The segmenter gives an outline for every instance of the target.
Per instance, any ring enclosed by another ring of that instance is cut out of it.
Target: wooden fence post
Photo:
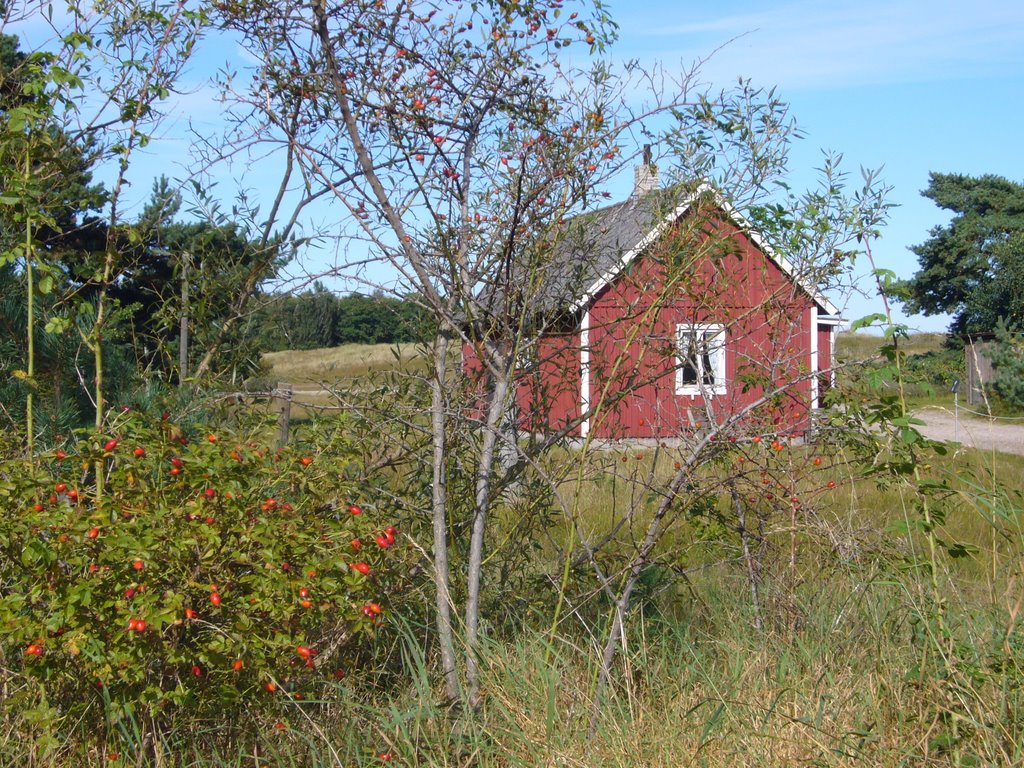
[[[277,447],[283,447],[288,444],[293,389],[291,383],[279,382],[272,392],[272,409],[277,412],[278,416]]]

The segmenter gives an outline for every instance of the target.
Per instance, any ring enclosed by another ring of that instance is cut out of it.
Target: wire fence
[[[290,383],[280,382],[270,390],[260,391],[242,391],[223,394],[219,399],[233,399],[238,401],[266,399],[270,401],[271,411],[277,413],[277,445],[282,448],[289,441],[292,410],[293,406],[320,412],[339,412],[351,410],[350,406],[342,404],[328,404],[296,399],[296,396],[309,397],[332,395],[332,390],[324,388],[301,390],[294,389]]]
[[[977,411],[960,405],[958,410],[961,412],[965,412],[987,419],[1001,421],[1024,421],[1024,416],[998,416],[988,413]]]
[[[224,397],[260,399],[269,399],[272,412],[277,413],[277,442],[280,447],[286,445],[289,439],[292,408],[296,406],[321,413],[351,411],[351,405],[314,402],[307,399],[296,399],[297,396],[304,398],[334,395],[332,391],[326,388],[312,389],[295,389],[290,383],[280,382],[270,390],[230,393]],[[970,408],[960,403],[955,412],[970,414],[990,421],[1015,422],[1024,422],[1024,416],[997,416]]]

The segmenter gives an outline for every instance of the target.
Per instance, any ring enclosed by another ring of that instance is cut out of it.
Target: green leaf
[[[56,316],[49,319],[43,329],[48,333],[56,335],[61,335],[67,331],[71,324],[71,320],[68,318],[60,316]]]
[[[852,321],[850,328],[850,332],[854,332],[862,328],[871,326],[879,322],[883,322],[887,320],[886,315],[879,313],[874,313]]]
[[[960,542],[953,542],[946,545],[946,549],[951,558],[957,559],[971,556],[979,552],[979,548],[971,544]]]

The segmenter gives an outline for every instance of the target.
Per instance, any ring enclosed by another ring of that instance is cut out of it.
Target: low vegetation
[[[6,494],[29,506],[17,530],[45,532],[16,571],[40,580],[5,597],[7,694],[0,753],[4,764],[127,765],[149,762],[195,766],[291,765],[612,765],[773,765],[802,762],[834,766],[952,763],[953,755],[973,755],[977,764],[1008,765],[1020,762],[1023,702],[1014,682],[1020,673],[1018,568],[1024,549],[1018,505],[1024,459],[973,454],[935,458],[932,476],[949,487],[942,538],[964,543],[964,556],[935,562],[946,639],[931,637],[938,608],[929,600],[925,536],[911,524],[919,498],[912,488],[856,478],[859,468],[832,447],[750,445],[733,455],[764,466],[799,468],[799,493],[819,491],[802,524],[798,572],[790,582],[786,554],[769,554],[765,566],[779,571],[764,581],[765,628],[758,630],[735,538],[708,509],[678,530],[645,579],[616,684],[599,703],[595,699],[596,651],[608,605],[582,582],[565,594],[549,580],[560,568],[559,549],[543,546],[521,553],[522,520],[505,519],[492,533],[507,542],[494,557],[537,577],[529,586],[508,582],[499,597],[527,608],[492,629],[482,653],[486,705],[472,717],[445,708],[438,690],[415,561],[427,546],[425,522],[414,510],[386,501],[396,483],[366,475],[345,430],[316,455],[251,448],[239,434],[190,432],[188,447],[167,438],[167,427],[140,433],[122,423],[124,440],[101,453],[113,470],[108,489],[123,511],[117,520],[93,520],[63,481],[83,457],[78,453],[52,455]],[[670,472],[670,454],[595,454],[593,472],[580,492],[582,519],[607,530],[609,501],[654,473]],[[40,624],[10,623],[18,595],[27,595]],[[63,563],[74,552],[87,558],[65,574],[52,568],[49,551]],[[373,543],[388,520],[398,522],[395,545]],[[556,525],[529,535],[536,546],[568,530]],[[203,541],[222,546],[225,560],[199,558]],[[955,679],[936,677],[936,665],[955,659]],[[552,607],[564,598],[572,608],[552,625]],[[339,526],[329,548],[321,546],[326,524]],[[356,558],[373,565],[369,576],[354,573]],[[358,516],[346,507],[353,499],[365,502]],[[96,625],[88,616],[110,616],[109,626]],[[626,532],[607,554],[629,545]],[[170,475],[183,457],[183,480]],[[376,639],[356,644],[354,630]],[[230,494],[239,514],[222,507]],[[256,533],[251,551],[238,546]],[[381,613],[362,613],[379,600]],[[89,576],[90,557],[102,571]]]
[[[865,361],[877,356],[886,342],[885,338],[879,334],[863,332],[839,332],[836,341],[836,359],[841,362]],[[913,333],[906,337],[905,344],[901,348],[909,357],[930,353],[939,352],[945,349],[946,333]]]
[[[581,476],[564,470],[581,465],[571,453],[555,451],[541,470],[562,473],[561,493],[577,501],[567,515],[529,474],[493,518],[486,613],[492,621],[480,653],[485,704],[476,713],[448,707],[440,690],[428,596],[429,520],[421,511],[430,491],[415,433],[401,415],[416,393],[390,391],[392,421],[333,414],[304,421],[283,452],[268,444],[273,426],[241,408],[182,426],[142,412],[116,418],[102,441],[72,441],[13,471],[17,450],[8,450],[0,491],[25,513],[3,523],[4,598],[6,688],[0,762],[13,765],[378,765],[778,765],[1014,764],[1023,759],[1019,595],[1024,458],[966,451],[950,457],[921,439],[867,445],[840,432],[808,446],[767,439],[728,445],[721,463],[705,466],[706,503],[690,507],[654,553],[637,588],[636,607],[610,689],[595,688],[611,606],[585,560],[572,565],[568,584],[560,578],[579,531],[606,536],[595,562],[611,573],[627,560],[653,506],[643,498],[670,476],[679,453],[664,447],[590,452]],[[756,603],[728,488],[748,496],[762,532]],[[97,460],[106,468],[104,490],[114,516],[97,516],[92,469]],[[908,446],[928,480],[909,482],[897,461]]]

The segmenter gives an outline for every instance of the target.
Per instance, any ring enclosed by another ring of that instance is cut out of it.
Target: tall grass
[[[587,735],[598,653],[586,628],[568,626],[557,635],[550,653],[547,636],[525,627],[505,642],[487,642],[481,654],[486,703],[479,713],[457,712],[441,706],[431,666],[409,634],[398,645],[406,683],[386,691],[348,687],[331,706],[296,705],[282,715],[283,730],[271,722],[251,724],[246,735],[219,733],[215,726],[171,734],[160,743],[159,758],[140,759],[134,748],[142,733],[134,728],[103,747],[48,763],[65,765],[148,764],[218,768],[250,766],[375,766],[387,752],[401,766],[500,766],[504,768],[544,766],[822,766],[953,765],[943,745],[935,739],[934,691],[918,674],[920,646],[915,639],[917,606],[913,586],[866,567],[835,575],[827,590],[809,590],[803,596],[807,618],[797,633],[750,631],[749,611],[727,573],[711,573],[699,585],[700,600],[683,601],[672,616],[645,607],[647,614],[632,624],[616,687],[601,705],[596,733]],[[1024,756],[1019,738],[1022,699],[1019,690],[982,680],[968,696],[973,707],[964,715],[980,726],[969,744],[977,765],[1016,765]],[[957,610],[956,617],[987,633],[1004,629],[992,614]],[[0,744],[4,765],[28,765],[26,744]],[[119,760],[106,760],[111,751],[118,751]]]
[[[268,370],[267,378],[276,381],[284,381],[296,384],[336,384],[377,371],[397,369],[421,371],[426,369],[426,361],[418,347],[412,344],[404,345],[377,344],[373,345],[349,344],[333,348],[306,350],[293,350],[265,353],[262,359]]]
[[[840,332],[836,340],[836,358],[841,362],[845,362],[865,360],[877,355],[887,340],[880,335],[863,332]],[[901,349],[908,355],[915,355],[942,350],[946,339],[946,334],[940,333],[915,333],[907,336],[900,344]]]
[[[110,730],[104,742],[64,745],[44,757],[8,711],[0,723],[0,766],[153,765],[212,768],[384,765],[382,754],[403,766],[611,766],[744,766],[1015,765],[1024,761],[1024,644],[1017,624],[1024,581],[1019,495],[1024,485],[1024,458],[969,452],[938,459],[933,476],[950,487],[943,537],[975,544],[974,554],[938,562],[957,659],[954,681],[930,676],[929,609],[915,537],[892,529],[913,510],[914,494],[901,487],[881,487],[860,479],[842,485],[821,501],[825,510],[877,532],[875,548],[813,559],[795,591],[767,583],[767,607],[788,617],[755,632],[742,569],[730,562],[711,563],[680,580],[669,570],[654,572],[628,630],[613,685],[602,702],[593,701],[601,644],[607,630],[601,605],[567,612],[553,636],[545,631],[544,605],[533,602],[536,619],[491,630],[481,654],[485,703],[477,714],[445,707],[430,646],[423,647],[421,629],[395,621],[381,637],[385,647],[374,662],[337,684],[337,695],[330,702],[284,703],[278,717],[242,722],[193,722],[147,741],[146,728],[130,721]],[[586,503],[597,527],[613,498],[607,482],[587,489]],[[630,454],[629,462],[648,464],[643,471],[666,472],[651,456]],[[598,727],[591,735],[588,724],[596,705]],[[794,448],[806,459],[814,449]]]
[[[921,531],[910,526],[920,490],[903,483],[879,484],[838,449],[800,445],[786,449],[794,465],[806,467],[820,454],[823,465],[800,476],[799,496],[814,492],[816,516],[803,537],[800,578],[794,583],[765,579],[765,630],[754,631],[753,610],[742,565],[701,539],[700,520],[683,519],[667,539],[641,589],[610,690],[595,701],[602,644],[607,635],[607,600],[580,580],[554,632],[549,632],[555,588],[503,595],[527,606],[490,625],[481,651],[484,703],[478,713],[446,706],[426,626],[412,626],[398,617],[383,628],[379,655],[339,683],[330,702],[282,702],[281,712],[240,721],[184,722],[153,740],[142,725],[126,721],[96,742],[63,744],[45,757],[31,741],[31,731],[6,708],[0,721],[0,766],[157,765],[210,768],[385,765],[382,755],[403,766],[612,766],[821,766],[1014,765],[1024,763],[1024,642],[1019,625],[1024,590],[1024,533],[1021,529],[1024,458],[971,450],[923,459],[922,465],[937,488],[938,535],[943,541],[967,544],[958,557],[925,562]],[[643,501],[642,477],[657,488],[674,469],[670,452],[595,452],[578,491],[581,518],[592,533],[611,528],[626,505]],[[570,537],[557,517],[547,529],[525,527],[510,509],[495,514],[497,542],[527,532],[532,537],[529,567],[539,581],[557,582],[560,543]],[[935,638],[926,574],[933,565],[942,586],[948,638]],[[628,527],[608,546],[625,550],[634,545]],[[936,665],[936,648],[947,649],[952,664]],[[821,490],[829,478],[837,481],[836,489]]]

